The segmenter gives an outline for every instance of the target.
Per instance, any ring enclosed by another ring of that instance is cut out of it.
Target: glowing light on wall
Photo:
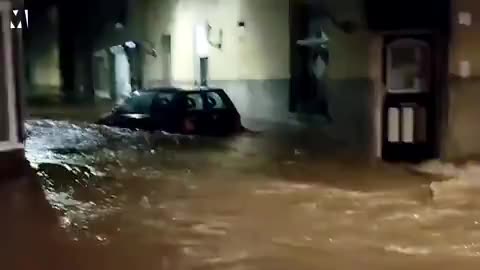
[[[209,44],[206,26],[204,25],[197,25],[195,29],[195,43],[196,51],[197,55],[201,58],[205,58],[208,57],[209,53]]]

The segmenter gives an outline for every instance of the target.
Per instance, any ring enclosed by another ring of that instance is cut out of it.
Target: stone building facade
[[[12,17],[12,10],[17,9],[22,10],[22,3],[3,0],[0,3],[0,62],[0,101],[2,104],[0,106],[0,165],[1,179],[10,177],[23,172],[26,164],[24,152],[23,108],[23,104],[22,91],[23,87],[22,42],[22,31],[19,29],[12,29],[11,23]]]

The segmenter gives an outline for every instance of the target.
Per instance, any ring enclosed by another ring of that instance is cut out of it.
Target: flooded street
[[[161,134],[152,135],[85,124],[37,120],[28,122],[27,156],[38,176],[38,186],[26,180],[4,184],[0,192],[1,214],[0,237],[3,243],[0,248],[0,269],[143,269],[230,269],[234,270],[327,269],[477,269],[480,264],[480,191],[480,169],[451,170],[451,180],[433,183],[434,178],[410,173],[404,168],[366,162],[362,164],[345,159],[330,158],[336,153],[328,148],[319,149],[309,145],[310,141],[304,138],[254,134],[226,139],[199,138]]]

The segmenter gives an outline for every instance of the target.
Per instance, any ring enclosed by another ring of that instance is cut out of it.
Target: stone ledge
[[[0,181],[8,181],[12,179],[15,179],[19,177],[28,176],[33,176],[33,171],[30,165],[25,156],[25,153],[23,149],[18,149],[16,150],[7,151],[3,152],[0,152]]]

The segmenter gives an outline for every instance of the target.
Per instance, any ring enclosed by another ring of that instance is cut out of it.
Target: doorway
[[[331,117],[329,111],[329,104],[327,83],[328,79],[328,70],[330,62],[330,39],[325,30],[325,25],[331,24],[334,19],[330,13],[322,4],[308,3],[290,1],[290,50],[291,64],[290,69],[292,77],[290,81],[290,110],[291,112],[324,117],[326,120],[331,121]]]
[[[439,64],[435,49],[434,35],[418,35],[401,36],[395,35],[385,37],[384,50],[384,80],[386,91],[383,108],[383,135],[382,156],[385,161],[406,161],[417,162],[437,157],[437,143],[438,131],[437,110],[438,106],[436,101],[440,91],[438,87],[436,70],[435,66]]]

